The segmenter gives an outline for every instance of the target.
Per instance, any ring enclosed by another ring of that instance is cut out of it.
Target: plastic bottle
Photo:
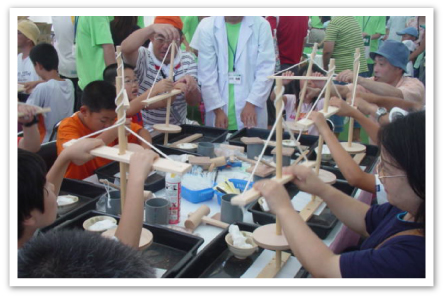
[[[166,199],[170,200],[169,219],[169,224],[178,224],[180,221],[180,213],[181,191],[181,176],[173,173],[167,173],[165,179],[165,191]]]

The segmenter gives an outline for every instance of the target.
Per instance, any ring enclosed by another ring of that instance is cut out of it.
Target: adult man
[[[18,83],[24,84],[25,90],[28,95],[32,90],[41,80],[35,71],[34,67],[29,57],[29,54],[33,47],[37,44],[37,40],[40,34],[40,31],[36,25],[32,21],[28,20],[23,20],[18,23],[18,48],[20,52],[17,59],[18,63],[17,69],[18,73]],[[20,101],[26,101],[27,95]]]
[[[254,127],[267,128],[267,111],[266,102],[273,81],[266,78],[274,73],[275,66],[275,58],[273,42],[269,23],[261,17],[249,16],[222,16],[218,17],[209,17],[200,22],[198,70],[206,112],[205,125],[236,130],[246,127]]]
[[[182,37],[182,32],[183,24],[179,16],[157,16],[152,25],[138,30],[134,32],[123,41],[121,50],[124,56],[125,62],[135,67],[135,72],[139,81],[139,95],[145,92],[156,83],[174,85],[173,88],[181,90],[182,94],[177,95],[174,101],[171,105],[170,124],[178,125],[186,123],[187,109],[187,104],[192,105],[196,105],[201,101],[201,96],[197,81],[197,66],[193,55],[187,52],[177,49],[180,45]],[[146,109],[142,110],[142,114],[145,128],[150,130],[152,126],[156,124],[165,123],[166,111],[165,107],[155,109]],[[170,55],[172,40],[175,40],[176,50],[174,61],[170,61]],[[174,66],[173,83],[168,79],[170,64],[172,62]],[[141,47],[147,39],[151,40],[148,48]],[[158,72],[160,73],[156,81],[154,81]]]
[[[76,54],[78,81],[77,98],[81,99],[81,94],[86,85],[95,80],[102,80],[102,74],[105,67],[111,64],[116,63],[114,47],[110,29],[110,17],[106,16],[77,16],[75,19],[75,28]],[[75,110],[80,109],[80,100],[77,100]]]
[[[403,43],[391,40],[386,40],[379,50],[371,53],[370,56],[375,62],[374,77],[368,78],[358,77],[358,92],[369,93],[373,93],[377,95],[400,98],[409,101],[415,102],[424,105],[425,101],[425,91],[424,86],[417,78],[404,77],[403,74],[406,70],[406,66],[408,62],[409,55],[409,51]],[[337,80],[351,83],[353,79],[353,74],[351,70],[346,70],[338,74]],[[345,86],[338,86],[338,90],[344,95],[352,90],[352,84]]]

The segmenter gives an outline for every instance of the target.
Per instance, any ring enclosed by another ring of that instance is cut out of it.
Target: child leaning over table
[[[284,94],[283,99],[286,117],[286,121],[295,121],[296,114],[297,110],[300,100],[300,93],[302,89],[304,84],[304,80],[299,80],[298,83],[295,83],[295,94]],[[325,81],[308,80],[307,83],[308,88],[304,100],[303,100],[298,120],[305,118],[306,114],[310,111],[313,106],[314,102],[317,98],[313,97],[310,93],[309,88],[318,88],[322,89],[325,83]],[[307,72],[307,64],[297,69],[297,76],[305,76]],[[317,76],[322,77],[322,70],[318,66],[314,64],[312,76]],[[322,110],[324,103],[324,98],[321,98],[317,103],[314,109],[316,111]],[[307,134],[312,135],[319,135],[318,131],[313,124],[308,130]],[[294,76],[294,73],[291,71],[287,71],[282,74],[282,76]],[[284,86],[290,83],[293,80],[285,80],[284,78],[283,83]],[[274,102],[276,94],[273,91],[270,98]]]
[[[112,126],[116,120],[115,104],[116,90],[112,84],[104,81],[93,81],[85,87],[82,98],[82,105],[79,111],[62,121],[59,127],[57,135],[57,151],[59,155],[62,152],[64,143],[73,139],[77,139]],[[71,163],[65,175],[66,178],[80,179],[84,179],[94,174],[95,170],[111,162],[110,160],[98,157],[80,166]],[[112,147],[118,144],[117,139],[117,126],[96,136],[92,136],[103,140],[105,144]],[[130,127],[132,131],[136,133],[147,142],[151,142],[151,137],[149,132],[140,125],[131,122],[131,119],[126,119],[126,125]],[[135,143],[140,144],[145,149],[150,147],[133,135],[129,133],[128,138],[128,143]]]

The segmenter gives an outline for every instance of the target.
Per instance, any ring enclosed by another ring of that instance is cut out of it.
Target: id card
[[[370,43],[371,39],[369,38],[372,36],[366,36],[364,37],[363,38],[364,47],[365,51],[365,57],[366,59],[370,58]]]
[[[241,75],[234,72],[229,72],[228,75],[228,80],[229,84],[240,85],[242,81],[241,76]]]

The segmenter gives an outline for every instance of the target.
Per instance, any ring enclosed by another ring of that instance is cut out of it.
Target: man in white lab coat
[[[220,16],[206,18],[199,23],[198,60],[198,76],[206,112],[205,125],[236,130],[249,127],[267,128],[267,114],[266,101],[273,83],[267,77],[273,74],[275,67],[275,56],[272,36],[269,23],[261,17],[249,16]]]

